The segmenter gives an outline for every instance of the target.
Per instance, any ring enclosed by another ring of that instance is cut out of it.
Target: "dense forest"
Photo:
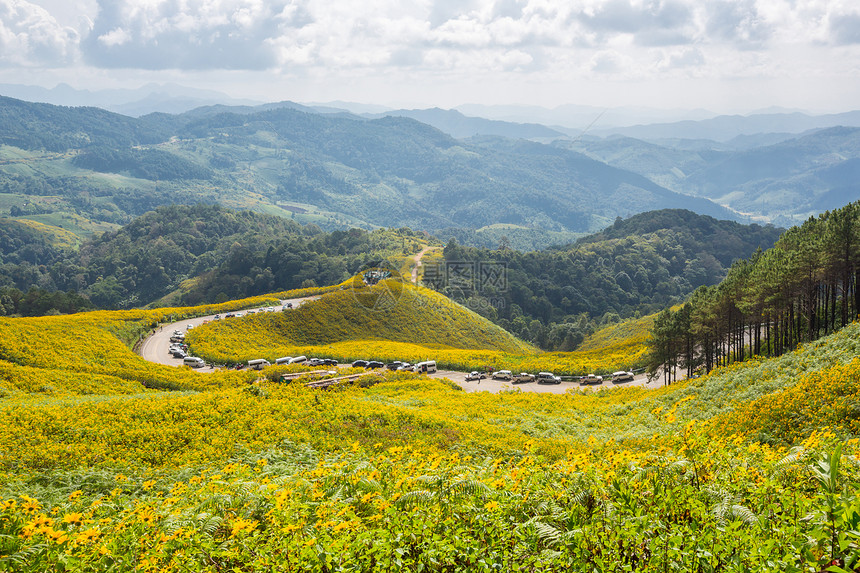
[[[699,286],[717,284],[734,261],[748,256],[759,248],[767,249],[774,244],[783,230],[770,226],[742,225],[676,209],[649,212],[616,222],[604,231],[581,239],[572,245],[525,253],[503,247],[495,250],[464,247],[452,239],[445,248],[443,268],[425,270],[425,283],[466,304],[515,334],[546,349],[571,350],[597,325],[641,314],[653,313],[682,301]],[[497,272],[502,268],[506,274],[503,283],[486,274]]]
[[[49,241],[42,228],[35,229],[13,219],[0,219],[0,298],[0,314],[32,315],[95,308],[130,308],[155,303],[188,305],[229,300],[281,290],[339,283],[367,266],[383,263],[394,267],[433,238],[409,229],[366,231],[358,229],[325,232],[315,225],[302,225],[281,217],[202,204],[193,206],[160,207],[121,228],[84,241],[78,248]],[[450,238],[440,261],[429,260],[424,267],[424,283],[483,315],[514,334],[545,349],[572,350],[597,327],[625,318],[652,313],[683,300],[697,287],[719,283],[734,260],[773,245],[782,230],[768,226],[742,225],[680,210],[664,210],[633,216],[568,246],[521,253],[506,246],[491,250],[463,246]],[[502,276],[486,275],[499,270]]]
[[[718,285],[700,287],[680,309],[662,311],[655,322],[649,369],[653,373],[663,372],[666,378],[674,379],[680,371],[690,377],[700,370],[709,371],[719,366],[760,355],[775,356],[795,348],[801,343],[815,340],[836,330],[857,318],[860,308],[860,201],[836,210],[827,212],[785,232],[772,249],[756,252],[751,257],[734,263],[725,280]]]
[[[182,298],[171,302],[191,304],[220,301],[311,285],[337,284],[368,264],[378,262],[393,253],[411,252],[417,235],[409,229],[369,231],[356,229],[326,233],[314,225],[301,225],[282,217],[201,204],[193,206],[161,207],[136,219],[122,228],[83,242],[78,250],[57,247],[29,227],[8,219],[0,220],[0,287],[5,287],[12,300],[27,300],[34,297],[29,291],[35,288],[41,302],[22,309],[4,304],[0,311],[9,314],[43,314],[51,308],[64,312],[95,306],[99,308],[129,308],[149,304],[177,290],[189,279],[196,279],[182,287]],[[55,307],[43,308],[49,299],[48,294],[59,291],[70,300],[57,298]]]

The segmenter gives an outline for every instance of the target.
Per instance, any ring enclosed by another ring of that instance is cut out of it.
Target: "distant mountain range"
[[[718,116],[705,110],[678,112],[628,108],[608,109],[570,105],[549,110],[540,107],[463,105],[456,110],[431,109],[391,110],[376,106],[344,102],[312,103],[235,101],[220,93],[168,85],[148,85],[136,90],[83,91],[61,85],[51,90],[21,86],[0,86],[0,91],[74,104],[100,102],[122,114],[75,107],[42,107],[25,123],[27,101],[6,100],[4,142],[31,150],[75,151],[75,167],[151,180],[218,179],[218,189],[204,194],[207,200],[226,200],[235,207],[253,207],[234,187],[246,187],[236,169],[252,174],[260,200],[301,217],[310,213],[326,226],[408,224],[434,229],[485,229],[484,235],[476,245],[496,241],[509,229],[533,248],[598,228],[615,217],[663,207],[681,207],[719,217],[790,225],[818,212],[860,198],[854,176],[860,111],[823,115],[773,109],[749,115]],[[200,195],[176,183],[159,186],[160,194],[201,199]],[[319,124],[297,135],[288,133],[299,112],[308,116],[297,123]],[[241,147],[251,142],[259,157],[253,160]],[[146,208],[168,201],[147,194]],[[115,147],[110,158],[92,145]],[[61,126],[81,121],[90,118],[70,131]],[[526,142],[552,144],[535,148]],[[410,161],[411,174],[401,170]]]
[[[214,105],[178,115],[152,114],[136,119],[95,108],[67,108],[0,97],[0,143],[29,152],[9,154],[20,158],[0,167],[0,186],[20,195],[21,207],[37,211],[73,210],[90,218],[120,223],[160,204],[217,201],[233,207],[251,207],[335,228],[347,226],[382,227],[408,226],[433,232],[452,227],[472,229],[503,223],[531,229],[535,235],[552,232],[586,232],[601,229],[617,217],[667,207],[682,208],[724,219],[737,216],[708,200],[673,192],[636,173],[629,172],[569,150],[518,139],[484,136],[461,141],[431,126],[406,117],[363,118],[347,113],[317,113],[292,103],[232,108]]]
[[[603,139],[594,138],[575,142],[557,142],[558,146],[578,151],[617,167],[640,174],[676,192],[707,198],[752,216],[786,226],[802,221],[810,216],[860,199],[860,127],[831,127],[797,135],[783,134],[748,138],[747,142],[755,140],[763,142],[761,146],[733,145],[687,146],[660,145],[631,138],[619,137]]]
[[[66,84],[59,84],[51,89],[35,86],[12,84],[0,84],[0,95],[33,102],[39,102],[65,106],[83,106],[98,107],[118,113],[135,117],[155,112],[170,113],[182,113],[201,106],[221,104],[226,105],[258,105],[262,102],[252,100],[232,98],[220,92],[188,87],[170,83],[166,84],[150,83],[135,89],[78,90]]]

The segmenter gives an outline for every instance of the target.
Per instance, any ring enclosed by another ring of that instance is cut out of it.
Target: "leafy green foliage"
[[[690,376],[698,369],[709,371],[715,367],[759,355],[778,356],[803,342],[812,341],[850,323],[860,313],[860,203],[855,202],[835,211],[825,213],[787,231],[771,250],[755,252],[749,259],[736,261],[724,281],[713,287],[702,287],[695,292],[688,303],[674,313],[667,309],[655,321],[649,369],[653,372],[662,369],[666,374],[675,375],[679,367]]]
[[[748,226],[674,209],[646,213],[616,222],[604,231],[581,239],[572,245],[525,253],[507,249],[488,250],[464,247],[451,240],[444,251],[444,261],[432,272],[425,269],[424,282],[459,301],[469,301],[469,307],[490,309],[485,314],[508,330],[547,349],[572,350],[595,328],[633,315],[653,313],[666,306],[680,302],[698,286],[715,284],[721,280],[734,260],[747,256],[758,248],[767,248],[776,241],[782,230],[771,227]],[[464,286],[451,278],[451,270],[464,266],[476,273],[495,265],[503,266],[506,273],[505,285],[486,284],[482,276],[476,275]]]
[[[190,305],[234,299],[308,286],[338,284],[369,264],[383,262],[398,268],[400,262],[418,251],[428,239],[407,229],[367,231],[357,229],[324,233],[316,225],[302,225],[281,217],[200,204],[193,206],[162,207],[135,220],[119,230],[85,241],[76,252],[52,246],[47,234],[16,221],[0,220],[0,246],[3,263],[0,270],[17,309],[5,313],[30,315],[38,312],[53,291],[61,291],[53,308],[66,313],[73,306],[84,309],[90,304],[77,293],[85,294],[95,306],[102,308],[120,308],[145,305],[168,295],[171,303]],[[34,295],[27,292],[36,285],[42,303],[18,308],[17,301],[32,299]]]

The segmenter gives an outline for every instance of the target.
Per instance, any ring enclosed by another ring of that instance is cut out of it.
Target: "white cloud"
[[[705,79],[716,83],[737,78],[805,82],[804,77],[831,78],[830,86],[860,69],[860,4],[852,0],[413,0],[175,0],[0,0],[0,66],[18,66],[22,69],[83,63],[103,77],[118,77],[120,70],[182,75],[209,73],[233,78],[228,72],[258,74],[261,81],[291,86],[311,78],[325,86],[356,85],[360,81],[421,92],[421,86],[535,85],[584,87],[588,82]]]
[[[271,41],[278,33],[279,22],[291,3],[287,0],[268,2],[257,0],[99,0],[100,9],[93,25],[93,31],[83,44],[84,56],[92,65],[109,68],[178,69],[263,69],[271,67],[275,62]]]
[[[98,37],[99,42],[108,47],[120,46],[130,41],[131,37],[127,31],[122,28],[116,28]]]
[[[0,0],[0,66],[38,66],[63,64],[75,60],[78,40],[78,34],[73,28],[61,26],[44,8],[24,0]]]

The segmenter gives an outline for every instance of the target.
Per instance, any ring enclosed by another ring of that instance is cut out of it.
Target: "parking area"
[[[570,389],[598,391],[603,388],[611,389],[637,386],[649,388],[657,388],[662,386],[662,380],[656,380],[649,384],[646,375],[638,375],[631,381],[616,384],[605,380],[602,384],[582,386],[577,382],[563,381],[559,384],[540,384],[536,382],[531,382],[519,384],[514,384],[510,381],[500,380],[495,380],[489,377],[480,380],[466,381],[468,373],[444,370],[440,370],[429,376],[433,378],[447,378],[458,384],[467,392],[483,392],[498,393],[503,390],[517,389],[522,392],[564,394]]]

